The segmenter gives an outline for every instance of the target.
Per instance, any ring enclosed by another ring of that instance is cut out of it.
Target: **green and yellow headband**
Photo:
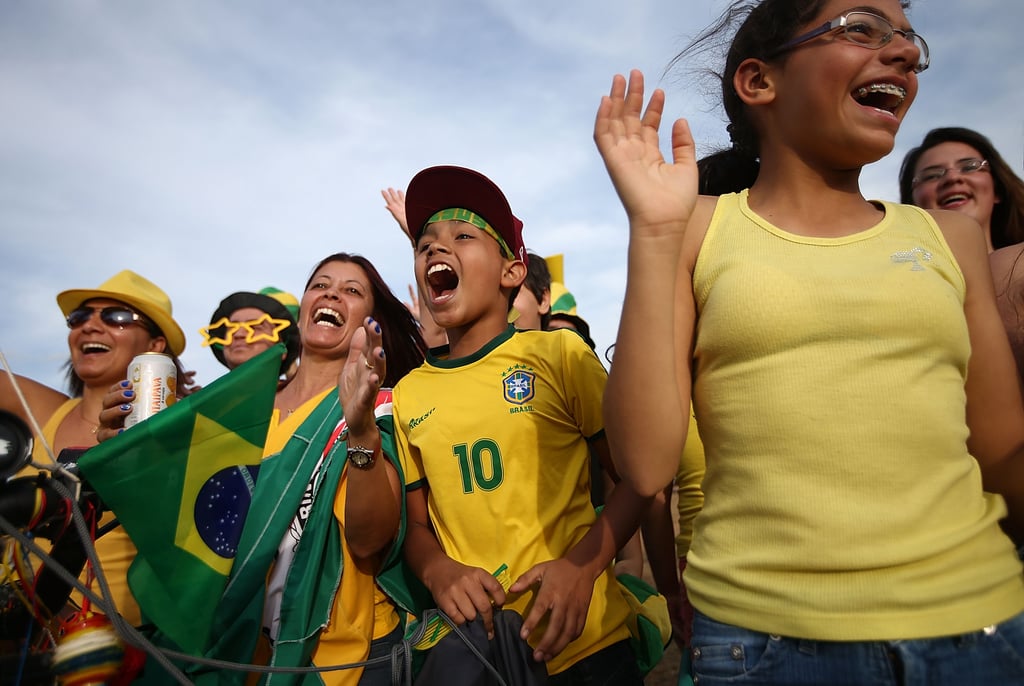
[[[462,208],[449,208],[436,213],[427,220],[426,224],[442,221],[454,220],[468,223],[484,231],[497,241],[502,254],[507,259],[516,259],[506,242],[501,236],[486,220],[470,210]]]

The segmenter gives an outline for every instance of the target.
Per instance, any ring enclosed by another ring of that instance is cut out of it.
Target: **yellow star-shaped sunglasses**
[[[214,345],[230,345],[236,335],[240,330],[244,329],[246,333],[245,342],[251,344],[264,339],[272,343],[280,342],[280,333],[292,324],[289,320],[276,319],[265,313],[260,318],[252,320],[235,322],[223,317],[215,322],[199,330],[204,339],[202,344],[205,348]],[[270,327],[264,326],[269,323]]]

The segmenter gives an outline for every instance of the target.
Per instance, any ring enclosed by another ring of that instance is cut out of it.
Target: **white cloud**
[[[184,358],[206,383],[224,371],[197,336],[222,296],[271,284],[297,293],[317,260],[340,249],[363,253],[373,260],[396,292],[404,297],[412,266],[405,242],[384,209],[379,188],[404,185],[418,169],[440,162],[480,168],[502,186],[527,224],[527,244],[541,254],[565,253],[567,280],[602,350],[614,340],[625,275],[625,218],[590,139],[594,112],[614,73],[638,67],[668,91],[668,114],[689,117],[703,151],[722,143],[725,126],[684,72],[661,81],[662,70],[686,40],[713,19],[724,3],[682,3],[677,0],[525,2],[450,0],[429,3],[395,0],[372,3],[78,2],[44,1],[0,4],[0,254],[0,292],[9,303],[0,343],[16,371],[59,387],[67,332],[53,298],[62,289],[96,285],[123,268],[134,268],[167,289],[190,342]],[[864,171],[866,195],[895,199],[899,157],[932,126],[960,124],[988,133],[1010,161],[1020,160],[1024,133],[1022,90],[1016,82],[1021,7],[1010,0],[959,3],[952,0],[922,0],[910,17],[932,46],[933,67],[921,77],[921,94],[890,158]]]

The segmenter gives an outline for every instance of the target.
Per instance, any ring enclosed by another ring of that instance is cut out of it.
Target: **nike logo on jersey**
[[[436,407],[431,409],[421,416],[413,419],[409,421],[409,429],[410,431],[422,423],[435,411]]]

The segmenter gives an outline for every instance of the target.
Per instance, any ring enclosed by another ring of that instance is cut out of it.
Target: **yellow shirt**
[[[884,203],[885,218],[868,230],[837,238],[794,236],[752,212],[745,193],[720,197],[692,276],[697,308],[693,397],[707,459],[704,507],[695,521],[685,580],[693,606],[717,620],[764,632],[820,640],[884,640],[922,638],[971,632],[1024,611],[1024,579],[1013,546],[997,525],[1007,510],[1001,497],[983,492],[979,467],[967,450],[965,377],[971,348],[963,309],[966,283],[935,221],[918,208]]]
[[[356,566],[344,535],[344,516],[347,493],[346,470],[339,485],[333,506],[334,514],[341,527],[342,558],[345,566],[328,625],[321,634],[313,656],[313,664],[319,666],[340,665],[365,660],[368,655],[371,640],[385,636],[398,626],[399,620],[395,607],[387,597],[376,585],[372,569],[360,569]],[[294,432],[329,393],[335,392],[336,388],[331,388],[310,399],[281,421],[279,410],[274,410],[265,446],[264,457],[281,451]],[[355,686],[362,674],[361,668],[323,672],[320,676],[326,685],[333,686]]]
[[[537,563],[563,557],[590,529],[596,518],[590,499],[588,439],[602,432],[601,400],[607,374],[595,354],[574,331],[514,331],[510,329],[475,354],[458,360],[430,359],[402,379],[394,390],[394,420],[400,458],[409,488],[428,483],[428,510],[442,548],[452,559],[493,572],[506,563],[513,581]],[[609,569],[596,581],[584,632],[548,664],[549,673],[557,673],[610,644],[630,637],[625,624],[629,609]],[[525,616],[533,592],[510,598],[505,606]]]
[[[127,572],[137,553],[136,548],[122,527],[118,526],[95,541],[96,553],[111,592],[110,598],[118,611],[132,626],[139,626],[142,622],[139,608],[128,586]],[[33,448],[32,461],[48,464],[52,463],[43,443],[53,446],[58,428],[64,418],[81,403],[81,398],[71,398],[64,402],[51,416],[42,428],[43,441],[37,441]],[[106,510],[101,516],[97,527],[101,528],[116,519],[112,511]],[[69,600],[80,607],[85,598],[77,591],[73,589]],[[78,578],[83,583],[89,582],[87,566]],[[95,593],[100,594],[99,584],[93,580],[90,587]],[[34,467],[26,467],[18,476],[37,471]],[[98,607],[91,608],[98,611]]]
[[[677,557],[682,558],[686,557],[692,540],[693,522],[703,505],[704,496],[701,486],[705,470],[705,460],[704,449],[695,418],[691,413],[687,435],[675,482],[677,494],[678,533],[675,540]]]

